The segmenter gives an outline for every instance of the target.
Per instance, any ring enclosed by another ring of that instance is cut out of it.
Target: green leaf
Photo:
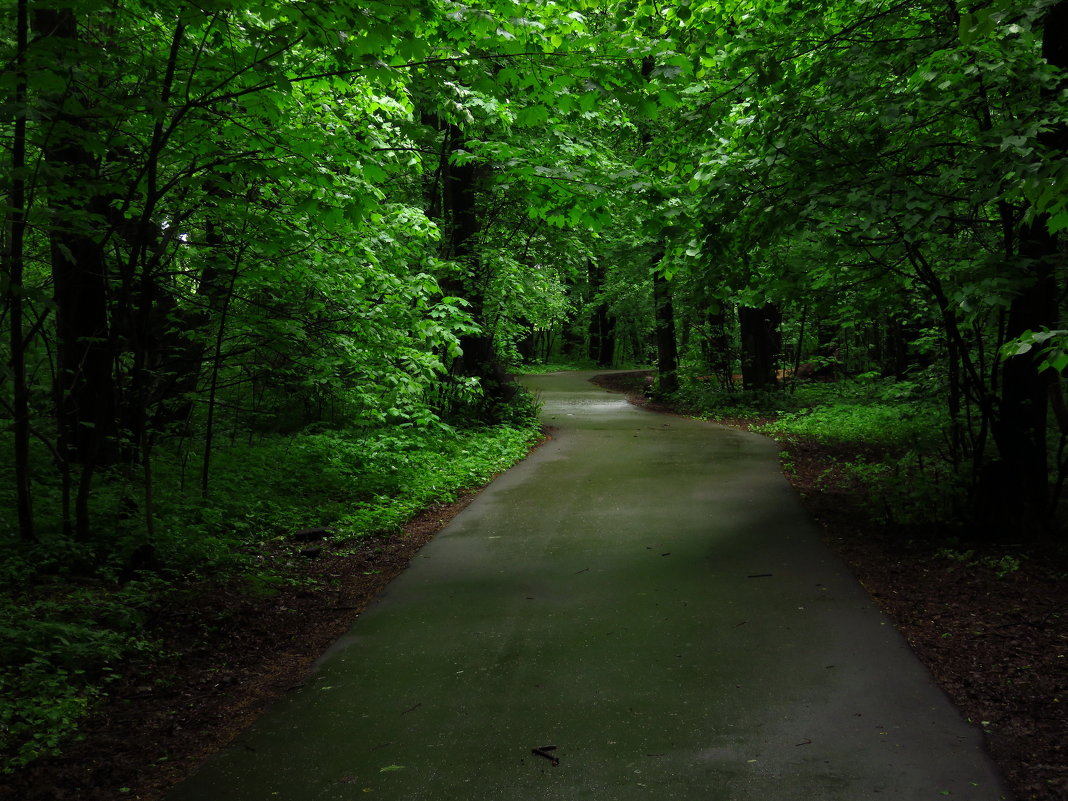
[[[977,34],[976,28],[977,24],[976,14],[972,13],[966,13],[961,15],[959,26],[959,36],[961,43],[966,46],[975,41]]]
[[[659,93],[658,97],[658,101],[660,105],[666,108],[673,108],[679,105],[679,96],[675,93],[669,90],[664,90]]]
[[[1041,365],[1041,369],[1052,369],[1059,373],[1063,373],[1068,366],[1068,352],[1060,351],[1050,355]]]
[[[550,112],[547,107],[540,105],[536,105],[522,109],[518,115],[516,120],[517,124],[523,127],[537,127],[545,124],[549,117]]]
[[[1068,207],[1050,218],[1047,225],[1050,234],[1056,234],[1064,230],[1068,229]]]
[[[388,173],[377,164],[373,162],[365,162],[362,166],[363,173],[367,180],[373,183],[380,183],[384,181],[388,178]]]

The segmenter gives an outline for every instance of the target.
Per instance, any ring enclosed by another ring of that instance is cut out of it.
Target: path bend
[[[306,686],[278,703],[232,745],[171,793],[167,801],[326,801],[360,799],[439,801],[672,801],[934,801],[945,798],[991,801],[1010,797],[981,747],[980,732],[965,722],[845,567],[826,549],[778,467],[775,443],[757,435],[642,410],[588,383],[591,373],[562,373],[523,379],[543,399],[545,421],[556,428],[554,439],[502,476],[417,555],[412,564],[322,659]]]

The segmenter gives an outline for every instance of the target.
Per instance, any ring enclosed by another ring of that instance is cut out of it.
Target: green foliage
[[[1019,357],[1034,352],[1040,357],[1037,366],[1040,371],[1050,370],[1063,375],[1068,368],[1068,331],[1059,329],[1054,330],[1046,329],[1038,332],[1026,330],[1018,337],[1004,344],[1001,350],[1001,358],[1006,360]]]
[[[536,405],[524,395],[509,403],[496,375],[501,362],[648,363],[655,357],[652,271],[669,280],[685,375],[674,401],[705,416],[776,418],[764,432],[871,451],[840,469],[871,490],[876,513],[899,520],[955,513],[964,462],[1041,450],[1003,435],[1035,426],[1005,396],[1006,374],[1068,369],[1068,342],[1056,307],[1033,319],[1017,312],[1041,279],[1035,243],[1068,228],[1064,73],[1042,57],[1050,0],[989,3],[982,7],[888,2],[630,2],[316,3],[311,14],[279,0],[249,4],[76,0],[43,14],[24,48],[9,34],[0,38],[0,81],[9,111],[0,122],[0,186],[5,210],[0,398],[0,581],[17,588],[45,575],[117,583],[147,547],[159,577],[246,574],[265,589],[278,577],[255,566],[263,544],[306,525],[334,525],[345,539],[395,529],[415,508],[483,480],[522,452],[536,428]],[[71,654],[18,652],[26,672],[3,677],[23,688],[55,725],[17,713],[2,723],[31,754],[49,750],[99,694],[104,670],[129,643],[70,631],[61,633]],[[869,376],[833,386],[796,381],[787,393],[723,390],[751,348],[737,332],[737,308],[770,305],[783,314],[781,363]],[[1046,240],[1052,297],[1063,297],[1063,241]],[[12,642],[37,643],[39,631],[7,622]],[[47,625],[83,626],[42,605]],[[32,495],[34,528],[15,512]],[[13,30],[14,8],[6,7],[0,24]]]
[[[89,587],[73,591],[61,585],[46,585],[53,597],[27,601],[26,596],[0,596],[0,727],[0,772],[8,772],[41,756],[58,753],[64,741],[76,732],[82,719],[92,710],[94,703],[106,693],[108,684],[118,677],[123,661],[150,651],[153,646],[143,639],[142,628],[151,605],[159,602],[160,582],[132,583],[117,591]],[[37,587],[34,592],[41,596],[43,588]]]
[[[511,407],[511,421],[497,426],[467,429],[404,427],[333,430],[284,436],[268,434],[249,445],[234,445],[218,453],[211,493],[205,500],[194,487],[181,491],[180,474],[173,472],[173,463],[165,462],[159,482],[175,490],[162,497],[157,507],[157,547],[163,563],[182,570],[224,569],[251,545],[290,534],[295,529],[324,525],[337,529],[339,538],[350,539],[395,530],[419,509],[434,502],[451,500],[462,489],[481,485],[524,455],[537,431],[537,407],[528,393],[521,393]]]
[[[145,628],[154,610],[193,581],[244,582],[250,594],[269,593],[289,579],[293,566],[271,554],[298,528],[325,525],[335,528],[337,548],[352,540],[394,533],[422,507],[454,499],[463,490],[480,486],[524,456],[539,433],[536,401],[526,392],[515,400],[508,424],[462,430],[413,426],[265,436],[248,445],[235,444],[219,452],[211,497],[201,498],[197,487],[182,487],[181,459],[161,453],[153,547],[156,566],[133,574],[137,579],[118,584],[139,535],[135,524],[96,544],[110,543],[110,555],[104,560],[87,548],[82,559],[71,558],[78,545],[55,533],[31,548],[11,542],[0,556],[6,594],[0,596],[0,769],[6,773],[43,755],[58,753],[131,660],[155,655],[159,646],[149,640]],[[129,505],[131,496],[106,493],[98,500],[98,520],[117,518],[104,504]]]
[[[802,408],[780,415],[778,419],[759,428],[762,433],[799,436],[825,443],[843,442],[929,452],[943,441],[946,422],[940,405],[924,397],[923,389],[914,382],[863,379],[832,384],[812,384],[798,388],[794,402]]]
[[[938,408],[933,404],[871,404],[840,402],[784,414],[776,421],[758,429],[764,433],[800,436],[822,442],[848,442],[892,446],[913,443],[921,447],[929,447],[940,439],[940,429],[937,424]]]
[[[961,517],[968,485],[966,476],[947,458],[948,422],[940,405],[927,397],[921,383],[868,379],[798,388],[797,399],[807,407],[780,415],[778,419],[753,429],[785,441],[814,441],[854,455],[836,466],[839,479],[859,489],[867,498],[871,514],[888,524],[904,525],[950,523]]]
[[[519,365],[515,368],[515,372],[521,375],[536,375],[564,371],[578,371],[597,370],[597,365],[589,360],[583,360],[581,361],[553,362],[543,363],[526,363]]]
[[[779,415],[786,409],[796,407],[796,399],[792,396],[776,391],[756,390],[724,389],[709,381],[686,381],[670,398],[672,403],[700,417],[711,419],[728,418],[756,418]]]
[[[875,457],[864,457],[840,464],[841,479],[855,487],[867,498],[867,506],[874,518],[887,525],[929,527],[935,525],[955,527],[965,518],[968,484],[967,477],[945,460],[914,450],[901,451],[894,449]],[[879,461],[868,461],[876,457]]]

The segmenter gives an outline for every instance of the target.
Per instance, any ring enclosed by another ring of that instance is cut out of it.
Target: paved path
[[[375,798],[391,801],[631,801],[871,801],[990,801],[1009,797],[980,750],[978,731],[966,724],[845,568],[825,549],[777,467],[775,444],[755,435],[642,411],[586,382],[590,374],[560,374],[526,379],[544,397],[546,421],[560,428],[556,438],[499,479],[427,547],[324,658],[315,676],[170,796],[169,801],[316,801]],[[531,751],[545,745],[559,765]]]

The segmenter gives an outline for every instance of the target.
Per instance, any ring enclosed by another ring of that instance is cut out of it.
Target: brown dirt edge
[[[992,568],[963,564],[934,555],[947,544],[944,530],[890,528],[880,523],[862,489],[844,478],[838,466],[858,454],[806,441],[779,442],[791,465],[784,473],[821,529],[825,543],[849,565],[857,579],[898,628],[939,685],[967,719],[982,729],[987,749],[1019,801],[1063,801],[1068,798],[1068,557],[1063,546],[1010,547],[965,542],[956,549],[976,549],[976,558],[1014,555],[1021,559],[1020,569],[1000,578]],[[685,411],[644,395],[648,372],[608,374],[594,378],[595,385],[626,393],[630,402],[653,411],[687,416]],[[767,420],[733,418],[714,421],[746,430]]]
[[[318,558],[296,558],[294,578],[316,582],[295,581],[278,592],[250,594],[246,586],[199,585],[163,607],[148,629],[149,636],[162,642],[167,657],[152,663],[128,664],[126,674],[83,727],[79,740],[69,743],[60,756],[40,759],[14,774],[0,777],[0,799],[15,801],[159,801],[171,787],[193,772],[204,760],[223,749],[270,704],[304,684],[318,658],[351,627],[360,614],[410,562],[418,551],[481,493],[482,487],[463,492],[456,501],[431,506],[408,522],[400,532],[355,542],[281,543],[267,558],[290,559],[309,545],[323,548]],[[552,428],[545,428],[538,446],[552,438]]]

